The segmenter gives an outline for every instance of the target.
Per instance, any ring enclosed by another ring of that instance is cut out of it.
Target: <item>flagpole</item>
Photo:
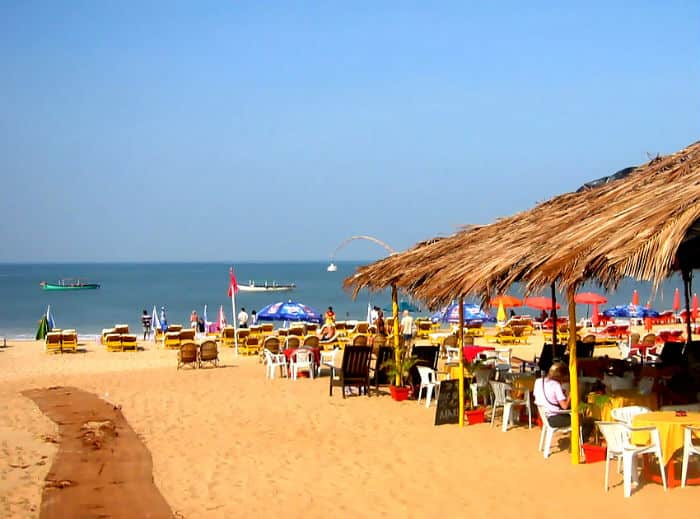
[[[232,266],[230,269],[230,291],[231,297],[233,318],[234,338],[235,352],[237,356],[239,352],[238,350],[237,331],[236,307],[235,304],[235,294],[237,290],[237,286],[234,285],[234,276]]]

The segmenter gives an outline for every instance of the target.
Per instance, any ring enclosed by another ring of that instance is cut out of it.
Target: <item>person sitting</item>
[[[565,411],[570,408],[571,396],[567,395],[562,386],[562,382],[566,369],[563,363],[559,362],[554,362],[549,369],[546,377],[539,378],[535,382],[533,393],[536,405],[544,408],[546,417],[549,424],[553,427],[567,427],[571,425],[571,414]],[[594,428],[594,421],[588,418],[581,417],[580,422],[582,433],[581,441],[586,442]]]
[[[324,324],[322,328],[317,332],[317,337],[318,335],[320,341],[328,341],[334,338],[336,333],[335,325],[332,321],[328,320]]]

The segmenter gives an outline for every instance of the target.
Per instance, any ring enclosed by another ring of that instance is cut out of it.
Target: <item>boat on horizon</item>
[[[296,288],[295,283],[286,283],[268,282],[266,281],[262,283],[250,280],[247,284],[239,284],[238,287],[240,291],[251,292],[273,292],[290,291]]]
[[[50,283],[45,281],[41,281],[40,284],[43,290],[54,291],[83,290],[92,290],[100,288],[101,285],[97,283],[86,283],[78,279],[62,279],[55,283]]]

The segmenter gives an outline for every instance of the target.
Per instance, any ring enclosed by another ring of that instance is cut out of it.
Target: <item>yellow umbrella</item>
[[[497,321],[500,322],[505,322],[506,320],[506,314],[504,306],[502,300],[499,304],[497,312]]]

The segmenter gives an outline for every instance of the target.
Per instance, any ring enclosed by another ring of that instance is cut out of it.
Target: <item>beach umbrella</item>
[[[277,302],[266,306],[258,312],[258,320],[265,321],[300,321],[321,323],[321,316],[316,310],[309,306],[302,303],[296,302],[290,300],[286,302]]]
[[[584,292],[575,294],[574,301],[579,304],[588,304],[586,305],[595,304],[603,304],[607,303],[608,299],[601,295],[591,292]]]
[[[633,290],[632,299],[631,303],[636,306],[640,305],[639,304],[639,294],[637,290],[635,290],[637,289]]]
[[[36,334],[36,340],[45,340],[46,336],[49,331],[48,322],[46,315],[44,314],[40,320],[38,328]]]
[[[218,318],[217,320],[219,328],[219,331],[223,330],[226,325],[226,320],[225,313],[223,309],[223,305],[220,305],[220,307],[218,313]]]
[[[500,295],[495,297],[490,300],[490,305],[496,307],[503,306],[504,308],[509,307],[515,307],[522,306],[522,302],[519,298],[509,295]]]
[[[489,321],[494,319],[489,313],[482,310],[478,304],[464,303],[463,308],[464,318],[465,322],[469,322],[477,320],[484,321]],[[436,312],[430,317],[433,322],[443,321],[441,322],[458,323],[459,321],[459,303],[454,303],[441,310]]]
[[[676,288],[674,292],[674,296],[673,301],[672,310],[677,313],[680,311],[681,307],[680,292],[678,288]]]
[[[499,302],[498,306],[497,315],[497,322],[505,322],[506,320],[506,315],[504,306],[503,302]]]
[[[618,305],[604,310],[603,315],[610,317],[637,318],[654,317],[658,317],[659,313],[655,310],[646,308],[639,305],[634,305],[630,304],[628,305]]]
[[[598,303],[594,303],[593,306],[593,313],[591,317],[591,324],[595,327],[597,328],[600,323],[600,318],[598,306]]]
[[[540,310],[552,310],[552,301],[551,297],[537,296],[525,298],[523,305],[532,308]],[[556,310],[561,308],[560,304],[556,303],[555,306]]]
[[[699,310],[698,297],[696,293],[694,293],[692,299],[691,317],[693,321],[696,321],[698,314]]]

